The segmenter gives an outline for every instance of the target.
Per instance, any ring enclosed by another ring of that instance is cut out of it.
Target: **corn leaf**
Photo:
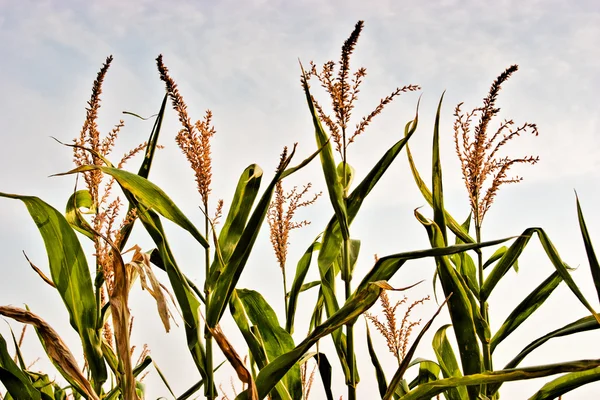
[[[138,172],[138,176],[148,179],[157,146],[158,146],[158,140],[161,129],[168,98],[168,93],[163,98],[159,112],[156,117],[151,133],[148,139],[143,161]],[[135,219],[122,228],[120,233],[121,241],[117,244],[120,250],[123,250],[132,231]],[[134,208],[134,204],[130,202],[128,209],[128,214]]]
[[[42,398],[40,393],[32,384],[29,377],[24,373],[12,359],[8,351],[6,342],[2,335],[0,335],[0,381],[8,391],[8,392],[13,398],[24,399],[41,400]]]
[[[413,177],[418,188],[426,201],[433,207],[433,195],[421,177],[416,167],[412,154],[408,145],[406,147],[406,152]],[[462,229],[460,224],[444,209],[444,218],[446,222],[446,226],[465,243],[475,243],[476,241],[467,233]]]
[[[591,313],[600,323],[600,317],[595,311],[585,298],[572,278],[568,270],[568,266],[564,263],[545,232],[540,228],[527,228],[520,237],[516,239],[509,249],[498,262],[485,281],[481,291],[482,301],[486,301],[493,289],[508,270],[518,258],[524,249],[532,235],[536,233],[548,257],[559,274],[574,294],[579,300]]]
[[[475,318],[473,310],[473,305],[468,294],[468,289],[451,264],[448,257],[438,256],[436,259],[437,268],[441,284],[446,296],[453,294],[448,301],[448,307],[459,350],[462,365],[465,375],[475,374],[481,372],[482,368],[482,363],[478,337],[476,333]],[[427,219],[415,210],[415,215],[419,221],[426,229],[431,242],[432,247],[443,247],[443,237],[436,223]],[[471,397],[476,397],[475,393],[470,393]],[[474,392],[476,387],[469,390]]]
[[[289,291],[288,308],[286,314],[286,331],[293,335],[294,327],[294,321],[298,302],[299,294],[303,291],[304,281],[308,272],[312,259],[313,252],[319,250],[321,246],[317,238],[307,249],[297,264],[295,275],[290,292]],[[316,282],[317,286],[321,282]]]
[[[452,325],[447,324],[439,328],[434,337],[432,345],[434,351],[444,378],[455,377],[463,377],[455,356],[454,352],[446,334],[446,329]],[[449,389],[445,394],[446,398],[449,400],[468,400],[469,398],[468,392],[464,386],[457,386],[459,387]]]
[[[211,327],[216,326],[223,314],[231,296],[244,269],[269,207],[275,186],[284,170],[291,160],[291,156],[289,156],[282,167],[277,172],[259,201],[243,231],[228,261],[224,266],[222,271],[214,283],[213,290],[213,296],[210,301],[207,312],[207,324]]]
[[[99,170],[115,178],[124,191],[135,197],[136,202],[144,206],[157,212],[189,232],[203,247],[209,248],[209,243],[170,198],[157,186],[145,178],[124,170],[104,166],[92,165],[86,165],[74,169],[68,172],[56,175],[64,175],[84,172],[92,170]],[[128,196],[130,203],[132,199]]]
[[[600,379],[600,367],[596,367],[588,370],[577,372],[571,372],[555,379],[545,384],[542,388],[529,398],[529,400],[545,400],[558,398],[562,395],[589,383],[599,381]]]
[[[331,387],[332,379],[332,368],[330,363],[325,353],[316,353],[313,357],[317,363],[323,386],[326,396],[326,400],[333,400],[333,395]]]
[[[551,332],[535,340],[528,345],[514,358],[505,366],[505,369],[516,367],[527,355],[544,344],[551,339],[571,335],[576,333],[599,329],[600,325],[593,316],[587,316]]]
[[[291,351],[286,353],[269,363],[259,374],[256,381],[259,397],[264,397],[285,374],[318,340],[334,332],[343,325],[355,322],[357,318],[370,308],[377,300],[382,288],[373,282],[390,279],[407,260],[428,257],[454,254],[460,252],[499,244],[510,239],[502,239],[488,242],[465,244],[461,245],[407,252],[380,258],[343,306],[323,323],[319,325],[299,344]],[[241,400],[246,399],[247,394],[241,393],[236,399]]]
[[[361,207],[363,202],[378,182],[407,143],[416,130],[418,123],[418,106],[417,113],[414,120],[406,124],[404,137],[393,145],[381,158],[362,181],[357,186],[351,193],[346,201],[348,213],[348,217],[349,225],[353,221]],[[329,268],[337,258],[340,253],[343,241],[340,231],[340,226],[335,216],[330,221],[324,233],[322,243],[322,247],[319,253],[319,265]]]
[[[438,380],[440,372],[440,366],[436,363],[432,361],[418,358],[411,362],[410,366],[418,364],[419,366],[419,370],[417,376],[409,384],[409,391],[418,385],[427,383],[433,381]]]
[[[98,312],[89,269],[85,255],[77,238],[66,219],[55,209],[37,197],[0,193],[0,197],[5,197],[21,200],[26,206],[41,234],[45,245],[52,279],[69,313],[71,325],[79,334],[90,369],[96,390],[107,380],[107,372],[102,355],[101,346],[101,340],[98,329],[100,325],[97,319]]]
[[[584,218],[582,210],[580,205],[579,200],[576,195],[578,219],[582,236],[584,243],[590,267],[591,273],[597,293],[599,299],[600,301],[600,264],[596,256],[586,224]]]
[[[403,400],[420,400],[429,399],[444,392],[450,388],[461,386],[478,386],[484,384],[489,385],[504,382],[531,379],[539,378],[567,372],[579,372],[600,366],[600,360],[596,359],[592,360],[580,360],[562,363],[514,369],[508,369],[497,371],[492,371],[460,377],[455,377],[447,378],[427,383],[419,386],[399,399]]]
[[[99,400],[98,396],[78,366],[74,356],[55,330],[37,315],[27,310],[11,306],[0,306],[0,314],[19,322],[33,325],[47,354],[54,365],[64,378],[78,391],[90,400]]]
[[[96,212],[90,192],[87,190],[79,190],[72,194],[67,203],[65,214],[65,218],[74,229],[93,240],[95,236],[95,233],[89,224],[82,215],[81,208],[85,208],[89,210],[87,213],[93,214]]]
[[[252,290],[244,289],[235,289],[246,314],[253,325],[257,327],[261,338],[268,361],[274,360],[281,355],[294,349],[294,342],[290,334],[284,329],[279,324],[276,314],[260,293]],[[285,376],[282,381],[290,396],[294,399],[302,397],[302,388],[299,365],[295,365],[291,369]]]
[[[211,269],[211,276],[207,284],[211,289],[222,271],[223,266],[220,264],[220,260],[227,263],[236,247],[244,230],[258,192],[263,174],[262,170],[258,165],[254,164],[245,169],[239,179],[231,205],[226,219],[220,232],[218,241],[221,254],[221,257],[215,256]]]
[[[441,106],[443,101],[444,94],[442,94],[438,106],[435,119],[433,140],[432,163],[432,205],[434,216],[433,220],[438,227],[442,236],[442,241],[444,246],[448,244],[446,229],[445,212],[444,207],[443,194],[442,171],[439,147],[439,130]]]
[[[535,289],[514,309],[501,326],[491,340],[490,344],[491,352],[494,352],[495,348],[526,320],[532,314],[539,308],[558,286],[563,280],[557,271],[555,271]]]
[[[366,333],[368,350],[371,361],[374,368],[379,392],[381,399],[385,396],[388,386],[384,371],[378,359],[377,354],[374,348],[370,333],[369,325],[366,322]]]
[[[266,346],[260,332],[256,326],[251,326],[248,314],[245,306],[238,295],[238,288],[232,293],[229,304],[231,313],[243,336],[247,343],[251,358],[256,364],[260,370],[265,368],[270,361],[267,353]],[[291,400],[292,398],[283,381],[281,381],[276,383],[274,389],[270,395],[277,400]],[[248,399],[252,397],[253,393],[251,391]]]

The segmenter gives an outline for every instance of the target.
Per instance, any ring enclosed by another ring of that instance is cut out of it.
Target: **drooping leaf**
[[[317,363],[323,386],[326,396],[326,400],[333,400],[333,395],[331,386],[332,382],[332,368],[330,363],[325,353],[316,353],[313,357]]]
[[[74,356],[64,342],[52,327],[39,317],[30,311],[11,306],[0,306],[0,315],[10,318],[22,323],[33,325],[35,328],[46,352],[52,362],[57,369],[70,384],[77,390],[91,400],[99,400],[98,396],[87,379],[83,374],[78,366]]]
[[[593,316],[588,316],[579,319],[547,334],[533,341],[528,345],[514,358],[510,362],[506,364],[505,369],[514,368],[529,354],[547,342],[548,340],[559,337],[568,336],[576,333],[599,329],[600,325]]]
[[[532,314],[539,308],[558,286],[563,280],[556,270],[535,289],[514,309],[501,326],[491,340],[490,344],[491,352],[494,352],[495,348],[516,329]]]
[[[589,383],[595,382],[600,380],[600,367],[596,367],[588,370],[568,373],[553,380],[545,384],[542,388],[529,398],[529,400],[546,400],[558,398],[564,394]]]
[[[95,214],[96,212],[90,192],[87,190],[78,190],[71,195],[67,203],[65,214],[65,218],[74,229],[93,240],[96,237],[95,232],[83,216],[83,214]],[[82,207],[89,210],[85,212],[81,211]]]
[[[59,175],[64,175],[84,172],[94,170],[99,170],[115,178],[123,190],[135,197],[136,202],[144,206],[157,212],[189,232],[203,247],[208,248],[209,243],[170,198],[166,194],[163,190],[145,178],[124,170],[104,166],[92,165],[86,165],[74,169],[68,172]]]
[[[98,329],[100,326],[97,319],[98,313],[95,296],[88,266],[85,255],[76,235],[63,215],[55,209],[37,197],[0,193],[0,197],[4,197],[21,200],[26,206],[31,216],[38,228],[44,241],[52,279],[69,313],[71,325],[79,334],[90,369],[95,387],[98,389],[107,378],[107,372],[102,355],[100,334]]]
[[[530,367],[486,372],[460,377],[453,377],[435,381],[424,384],[417,387],[413,390],[399,399],[404,400],[414,400],[429,399],[451,388],[461,386],[478,386],[484,384],[489,385],[504,382],[532,379],[568,372],[578,372],[587,370],[600,366],[600,360],[578,360],[569,362]]]
[[[540,228],[528,228],[515,241],[494,267],[485,281],[481,291],[482,301],[485,301],[489,296],[494,288],[512,265],[518,258],[526,246],[533,234],[536,233],[549,259],[559,274],[573,293],[578,299],[593,315],[600,323],[600,317],[595,311],[585,298],[571,276],[568,270],[568,266],[564,263],[545,232]]]

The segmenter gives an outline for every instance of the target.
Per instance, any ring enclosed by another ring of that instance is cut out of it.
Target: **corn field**
[[[99,131],[98,117],[104,80],[110,79],[111,56],[107,57],[94,81],[81,132],[75,139],[57,138],[58,146],[67,146],[73,154],[73,169],[56,174],[53,179],[69,179],[76,185],[66,204],[52,206],[36,196],[0,192],[3,207],[22,213],[21,202],[41,234],[49,262],[41,266],[25,258],[40,280],[56,290],[81,343],[68,343],[34,310],[24,306],[0,305],[0,313],[10,324],[12,336],[0,336],[0,398],[6,400],[121,399],[132,400],[149,398],[143,382],[146,372],[155,368],[174,399],[229,399],[214,375],[225,364],[233,369],[237,400],[299,400],[312,398],[318,385],[328,399],[356,399],[361,376],[375,374],[377,385],[370,398],[413,400],[444,398],[450,400],[499,399],[505,383],[544,377],[548,378],[529,399],[552,399],[600,379],[600,359],[580,359],[523,367],[528,356],[554,338],[576,335],[600,328],[597,300],[586,297],[572,276],[572,268],[564,261],[543,228],[532,227],[503,238],[483,240],[484,220],[495,201],[502,201],[501,187],[523,180],[510,171],[515,165],[536,167],[537,155],[506,155],[504,147],[526,135],[539,136],[536,123],[499,120],[501,89],[519,69],[510,65],[495,78],[481,105],[446,105],[441,93],[432,131],[419,118],[419,85],[408,83],[393,89],[365,116],[355,115],[361,87],[368,79],[366,67],[351,68],[351,61],[365,24],[360,20],[342,45],[340,59],[319,64],[301,61],[298,70],[306,109],[302,111],[315,129],[305,135],[314,147],[304,155],[293,142],[271,158],[279,161],[275,171],[265,171],[256,163],[230,177],[236,190],[230,200],[212,197],[213,159],[211,140],[218,133],[210,109],[198,120],[192,119],[182,93],[161,54],[155,60],[164,95],[155,115],[148,119],[149,137],[118,160],[111,153],[124,128],[123,120],[105,135]],[[377,255],[365,274],[356,273],[361,241],[369,232],[356,232],[352,224],[361,210],[369,207],[369,196],[398,158],[406,158],[414,181],[404,187],[420,192],[425,207],[396,211],[412,215],[420,227],[411,234],[427,237],[430,247]],[[183,326],[189,355],[200,378],[183,393],[175,393],[151,356],[151,349],[135,350],[131,337],[133,318],[128,297],[138,282],[147,293],[148,309],[156,312],[166,333],[176,324]],[[540,335],[504,364],[494,362],[503,342],[513,336],[562,284],[587,312],[587,316]],[[508,273],[519,268],[519,258],[531,242],[540,244],[551,268],[539,269],[538,286],[523,298],[510,299],[516,306],[495,331],[492,293]],[[193,172],[199,210],[184,210],[152,180],[153,165],[163,143],[174,139]],[[353,167],[357,154],[347,150],[368,133],[372,121],[399,97],[414,102],[414,118],[385,138],[387,149],[369,170],[358,174]],[[442,109],[454,108],[453,139],[471,213],[457,217],[445,206],[440,139]],[[249,267],[260,230],[267,230],[281,278],[279,304],[270,304],[260,292],[238,284]],[[33,329],[60,377],[54,380],[54,371],[39,371],[21,355],[25,328]],[[172,224],[194,240],[197,270],[182,269],[164,224]],[[600,299],[600,267],[578,198],[574,199],[578,223],[589,264],[589,275]],[[426,261],[433,280],[393,286],[390,280],[417,260]],[[288,259],[291,232],[311,225],[321,231],[311,242],[299,244],[305,249],[300,259]],[[302,186],[286,185],[288,176],[302,176],[305,166],[317,164],[327,191],[317,193],[310,182]],[[432,138],[430,155],[411,153],[411,138],[416,134]],[[317,201],[330,205],[329,220],[301,219]],[[181,125],[178,133],[162,131],[166,113],[175,113]],[[224,320],[234,323],[246,343],[243,347],[229,339],[234,333],[224,329]],[[392,353],[397,369],[385,371],[380,360],[384,352]],[[417,285],[431,285],[431,296],[416,298],[411,291]],[[344,388],[332,387],[333,364],[343,373]],[[420,173],[415,159],[431,161],[431,177]],[[436,302],[436,312],[426,315],[419,311],[425,302]],[[369,359],[358,359],[357,343],[367,344]],[[422,358],[420,352],[430,345],[436,358]],[[324,351],[320,342],[332,342],[334,351]],[[138,244],[138,235],[153,244],[145,248]],[[439,324],[439,314],[449,316],[450,324]],[[366,324],[366,335],[359,334],[356,324]],[[434,334],[431,344],[422,339],[428,332]],[[318,274],[318,280],[308,280],[309,270]],[[316,302],[306,301],[308,293],[316,293]],[[190,275],[202,277],[199,285]],[[130,118],[143,118],[129,111]],[[297,332],[307,332],[300,341]]]

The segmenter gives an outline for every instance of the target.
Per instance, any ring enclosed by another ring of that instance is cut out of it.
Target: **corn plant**
[[[130,340],[131,322],[127,299],[137,277],[153,297],[164,328],[169,331],[171,316],[164,290],[154,273],[157,267],[165,272],[184,323],[187,348],[201,378],[178,398],[185,399],[202,389],[205,399],[217,399],[216,358],[224,356],[245,388],[235,399],[307,399],[313,375],[307,372],[307,360],[315,360],[328,400],[333,398],[330,360],[336,357],[346,382],[348,399],[355,399],[359,376],[355,353],[354,325],[380,298],[387,303],[387,328],[381,325],[379,330],[393,337],[398,367],[388,383],[368,331],[366,339],[382,399],[429,399],[442,394],[449,399],[498,398],[502,382],[567,373],[543,386],[533,399],[554,397],[599,378],[600,360],[584,360],[518,369],[520,361],[551,338],[598,328],[600,319],[572,279],[568,269],[542,228],[530,228],[484,262],[482,249],[501,244],[511,239],[482,241],[482,222],[501,184],[517,181],[506,176],[513,163],[537,163],[537,158],[496,158],[499,148],[524,131],[538,132],[533,123],[514,128],[512,121],[505,121],[494,135],[487,136],[488,125],[499,110],[495,104],[500,87],[517,68],[513,66],[497,79],[482,107],[464,115],[456,108],[455,136],[473,215],[460,225],[445,209],[439,144],[441,100],[434,123],[431,191],[419,175],[407,143],[418,128],[418,112],[363,179],[353,186],[354,173],[347,150],[385,106],[401,94],[419,89],[412,84],[395,89],[351,130],[348,125],[367,69],[350,70],[350,60],[364,24],[360,20],[343,46],[337,73],[331,60],[319,70],[313,62],[300,76],[314,131],[316,150],[294,165],[296,146],[283,149],[276,171],[262,189],[263,170],[256,164],[249,165],[240,175],[232,200],[211,200],[212,157],[210,141],[215,134],[210,110],[195,124],[188,114],[186,104],[161,55],[155,60],[166,92],[148,142],[133,149],[116,165],[108,159],[123,122],[102,139],[96,125],[102,84],[113,57],[109,57],[96,78],[82,132],[71,146],[76,167],[61,175],[81,177],[86,187],[73,192],[63,213],[36,197],[1,193],[2,197],[23,201],[44,241],[49,261],[50,277],[30,262],[41,278],[58,291],[69,314],[71,325],[79,335],[87,366],[81,369],[72,353],[56,331],[31,310],[0,305],[0,314],[35,328],[47,354],[68,385],[63,387],[44,374],[31,371],[20,354],[20,345],[13,334],[16,358],[10,356],[5,338],[0,335],[0,380],[8,392],[4,399],[62,399],[71,398],[133,400],[145,397],[140,375],[153,361],[147,354],[134,362]],[[361,243],[350,227],[368,196],[402,151],[406,151],[416,184],[433,209],[433,220],[415,210],[415,216],[427,232],[432,247],[380,257],[358,283],[354,274]],[[388,282],[409,260],[431,258],[445,298],[434,315],[407,341],[416,324],[407,321],[404,339],[397,338],[393,312],[385,291],[410,289],[414,284],[395,289]],[[202,218],[198,227],[149,176],[169,99],[182,126],[175,139],[194,172]],[[293,221],[295,209],[312,204],[318,196],[302,200],[310,186],[285,192],[282,181],[318,158],[334,214],[297,262],[293,282],[288,286],[286,268],[289,231],[309,223]],[[494,370],[493,354],[499,344],[513,333],[564,281],[591,315],[544,335],[521,351],[504,369]],[[490,330],[489,296],[500,280],[515,264],[534,233],[538,236],[556,270],[522,301],[493,336]],[[282,275],[285,322],[281,323],[273,308],[258,291],[237,287],[265,219],[271,226],[271,239]],[[197,270],[204,275],[200,288],[180,269],[162,224],[165,218],[190,234],[202,251]],[[419,343],[447,304],[461,365],[446,333],[450,325],[437,329],[433,344],[437,360],[414,359]],[[319,291],[306,337],[298,343],[292,338],[300,295],[313,287]],[[233,318],[247,345],[250,360],[248,364],[227,337],[220,324],[224,316]],[[580,226],[600,299],[600,269],[578,204]],[[149,250],[128,244],[134,223],[139,220],[154,243]],[[331,97],[332,114],[311,94],[310,80],[316,78]],[[123,164],[142,150],[145,156],[137,173],[126,171]],[[114,183],[119,185],[128,206],[120,226],[116,219],[125,203],[111,196]],[[95,268],[90,268],[80,240],[89,240],[94,249]],[[321,353],[318,342],[331,336],[336,356]],[[316,261],[320,279],[305,283],[312,261]],[[473,142],[469,136],[471,118],[480,115]],[[416,378],[409,382],[404,375],[412,366],[419,366]],[[486,176],[493,177],[487,193],[481,190]],[[336,285],[340,280],[344,288],[340,305]],[[474,220],[476,238],[470,237],[470,219]],[[451,244],[448,229],[457,237]],[[226,203],[227,215],[220,221]],[[468,252],[476,252],[477,263]]]

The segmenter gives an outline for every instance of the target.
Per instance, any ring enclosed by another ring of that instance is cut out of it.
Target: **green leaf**
[[[427,383],[419,386],[401,398],[401,400],[414,400],[429,399],[451,388],[462,386],[478,386],[483,384],[488,385],[505,382],[538,378],[568,372],[579,372],[600,366],[600,360],[578,360],[576,361],[515,369],[509,369],[497,371],[493,371],[470,375],[462,377],[452,377]]]
[[[568,336],[573,334],[592,330],[599,329],[600,325],[593,316],[588,316],[577,320],[547,334],[533,341],[528,345],[514,358],[505,366],[505,369],[516,367],[523,359],[533,351],[541,346],[551,339],[559,337]]]
[[[268,362],[275,359],[285,353],[294,349],[294,342],[290,334],[280,326],[276,314],[260,293],[252,290],[242,289],[235,289],[246,314],[253,325],[257,327],[265,350]],[[302,398],[302,388],[299,365],[295,365],[285,376],[282,381],[292,399]]]
[[[323,148],[319,154],[330,199],[335,212],[336,218],[341,228],[342,238],[349,239],[349,221],[344,198],[344,190],[338,178],[331,144],[327,135],[321,123],[310,93],[307,77],[303,68],[302,73],[303,77],[302,82],[315,130],[315,135],[318,147]]]
[[[599,263],[594,250],[584,218],[582,210],[577,195],[576,196],[577,210],[579,223],[581,232],[585,247],[590,267],[591,274],[593,279],[599,300],[600,300],[600,263]]]
[[[528,400],[545,400],[557,398],[564,394],[569,392],[591,382],[595,382],[600,380],[600,367],[596,367],[588,370],[569,373],[555,379],[547,383]]]
[[[12,359],[8,351],[6,342],[2,335],[0,335],[0,380],[11,396],[16,399],[24,399],[41,400],[42,398],[40,393],[32,384],[28,377],[17,365]]]
[[[352,192],[346,201],[348,213],[349,225],[356,216],[366,198],[384,174],[415,132],[418,124],[418,106],[417,113],[414,120],[406,124],[404,135],[406,136],[398,141],[389,149],[386,152],[356,188]],[[319,253],[319,265],[328,268],[334,263],[340,253],[343,240],[340,230],[340,226],[336,218],[331,218],[323,236],[322,247]]]
[[[485,269],[491,265],[496,261],[502,258],[507,251],[509,247],[503,246],[496,250],[488,260],[484,263],[483,268]]]
[[[414,162],[409,146],[407,144],[406,148],[406,152],[413,177],[421,193],[430,206],[433,206],[433,195],[421,177]],[[460,224],[444,209],[444,219],[448,228],[465,243],[475,243],[476,241],[462,229]]]
[[[436,248],[407,252],[380,258],[355,291],[341,308],[313,330],[305,339],[292,350],[274,360],[261,371],[256,380],[259,397],[264,397],[285,374],[319,339],[332,333],[347,323],[354,323],[356,319],[371,307],[377,300],[382,288],[373,282],[387,280],[397,272],[407,260],[428,257],[453,254],[463,251],[495,245],[509,239],[503,239],[487,242],[466,244],[441,248]],[[246,398],[245,392],[236,398],[240,400]]]
[[[439,147],[439,130],[441,107],[444,95],[442,93],[437,109],[434,127],[432,159],[432,204],[434,215],[433,221],[434,221],[440,230],[443,240],[443,244],[444,246],[448,244],[446,229],[445,212],[444,207],[443,194],[442,171]]]
[[[439,376],[440,372],[440,368],[438,364],[432,361],[427,360],[423,359],[416,359],[417,363],[419,366],[419,371],[417,376],[414,380],[409,383],[409,389],[413,388],[421,384],[437,380]],[[411,364],[415,363],[413,361]]]
[[[237,289],[232,293],[229,304],[230,311],[248,346],[249,352],[251,359],[251,363],[256,363],[259,369],[265,368],[270,361],[265,342],[262,337],[260,329],[255,325],[250,325],[247,307],[241,300]],[[278,400],[282,399],[291,400],[291,396],[284,382],[276,382],[274,390],[271,392],[271,396]],[[274,313],[271,308],[272,313],[269,317],[273,317]],[[252,308],[251,312],[255,311]]]
[[[371,337],[369,327],[367,322],[366,325],[366,330],[368,351],[370,356],[371,362],[374,368],[379,392],[381,399],[385,396],[388,386],[384,371],[378,359],[377,354],[374,348]]]
[[[444,378],[455,377],[462,377],[462,375],[452,347],[447,337],[446,332],[447,328],[452,325],[448,324],[438,329],[438,330],[434,336],[432,346],[435,353],[442,373]],[[450,389],[444,394],[448,400],[468,400],[469,398],[468,392],[464,386],[458,386],[458,387]]]
[[[563,280],[557,271],[555,271],[524,299],[510,314],[491,340],[490,345],[492,354],[496,347],[524,322],[525,320],[539,308]]]
[[[262,169],[257,164],[252,164],[244,170],[238,181],[234,196],[226,219],[220,232],[218,241],[221,254],[221,257],[215,256],[211,270],[211,278],[206,285],[211,289],[222,271],[223,265],[220,265],[220,258],[224,263],[228,262],[235,249],[246,226],[247,221],[258,193],[263,173]]]
[[[232,294],[243,271],[264,220],[267,213],[276,184],[293,157],[293,153],[285,160],[276,173],[274,177],[260,199],[249,220],[244,228],[230,257],[223,267],[223,269],[214,283],[212,297],[209,302],[206,319],[207,323],[210,327],[215,327],[221,318]]]
[[[333,400],[333,395],[331,386],[332,380],[332,368],[330,363],[325,353],[317,353],[312,357],[316,360],[323,385],[327,400]]]
[[[357,263],[360,250],[361,241],[356,239],[350,239],[349,246],[349,259],[350,257],[349,264],[349,271],[342,267],[343,263],[342,254],[340,253],[337,261],[341,272],[341,277],[343,281],[351,281],[352,277],[353,271]]]
[[[518,258],[526,246],[533,234],[537,233],[539,239],[548,257],[559,274],[574,294],[579,300],[593,315],[600,323],[600,317],[587,301],[572,278],[568,270],[568,266],[564,263],[545,232],[540,228],[527,228],[520,237],[518,237],[508,250],[498,262],[485,281],[481,291],[482,301],[486,301],[493,289],[508,270]]]
[[[138,203],[157,212],[164,217],[170,220],[189,232],[203,247],[209,248],[209,243],[170,198],[157,186],[145,178],[124,170],[109,167],[93,165],[82,166],[65,173],[56,175],[64,175],[78,173],[93,170],[99,170],[115,178],[123,190],[133,195]]]
[[[355,175],[355,171],[353,167],[352,167],[347,163],[342,162],[338,164],[336,171],[339,180],[342,187],[343,193],[347,193],[349,190],[353,181]]]
[[[286,314],[286,331],[293,335],[294,327],[294,322],[297,305],[300,292],[302,292],[305,285],[303,284],[310,266],[313,252],[319,250],[321,246],[317,238],[307,249],[297,264],[294,280],[289,294],[288,307]],[[311,287],[320,284],[320,282],[311,282],[312,286]]]
[[[158,145],[158,140],[161,129],[167,102],[168,94],[165,94],[162,101],[160,109],[152,129],[145,152],[144,159],[138,171],[138,175],[144,178],[148,179],[152,163],[154,159],[155,152]],[[123,250],[132,231],[135,219],[121,228],[120,236],[122,238],[118,244],[120,250]],[[134,205],[130,202],[128,209],[128,213],[132,211]]]
[[[97,389],[107,380],[107,372],[102,355],[100,334],[98,329],[100,325],[97,319],[98,311],[89,270],[85,255],[77,238],[66,219],[61,213],[37,197],[0,193],[0,197],[4,197],[21,200],[26,206],[44,241],[52,279],[69,313],[71,325],[78,333],[82,342],[84,353],[89,364],[95,387]]]
[[[447,257],[439,256],[436,259],[437,268],[441,284],[446,296],[453,294],[450,298],[448,304],[449,311],[458,346],[464,373],[467,375],[478,373],[482,371],[482,363],[478,337],[476,331],[475,320],[476,316],[473,312],[474,308],[468,293],[468,289],[460,278]],[[427,231],[432,247],[444,247],[443,237],[437,224],[433,221],[427,219],[416,210],[415,215]],[[475,396],[475,393],[470,393],[471,397]],[[475,391],[475,387],[469,391]]]
[[[89,214],[95,214],[96,212],[90,192],[87,190],[80,190],[73,193],[69,199],[66,207],[65,218],[74,229],[93,240],[96,234],[94,232],[92,228],[82,215],[81,208],[87,208]]]

